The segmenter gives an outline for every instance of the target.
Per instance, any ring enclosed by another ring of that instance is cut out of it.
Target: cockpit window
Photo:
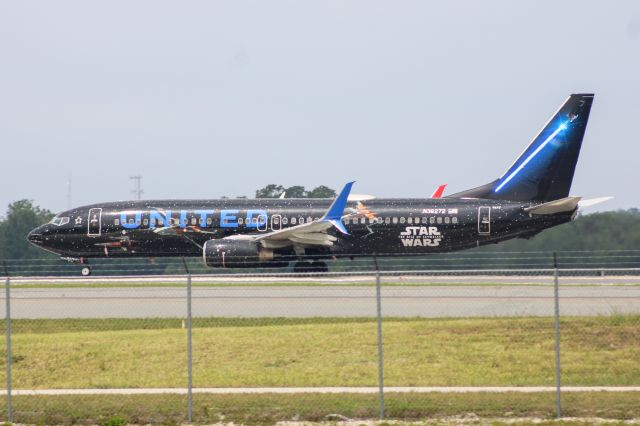
[[[69,223],[70,219],[69,217],[63,217],[57,216],[53,218],[50,223],[57,226],[62,226],[68,223]]]

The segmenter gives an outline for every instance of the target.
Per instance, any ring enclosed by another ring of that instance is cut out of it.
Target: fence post
[[[4,261],[3,264],[6,277],[5,282],[5,295],[6,299],[5,314],[6,329],[7,363],[6,376],[7,374],[7,422],[12,424],[12,361],[11,334],[10,293],[10,278],[6,261]]]
[[[188,423],[192,423],[193,419],[193,400],[192,396],[193,384],[192,355],[192,284],[191,275],[185,259],[183,258],[183,262],[187,275],[187,351],[188,373],[188,414],[187,419]]]
[[[553,252],[554,272],[554,305],[555,327],[555,352],[556,396],[556,414],[557,418],[561,418],[561,369],[560,346],[560,320],[559,297],[559,276],[557,258],[557,253]]]
[[[380,272],[376,256],[374,256],[374,261],[376,272],[376,290],[377,312],[377,335],[378,357],[378,371],[379,393],[379,416],[381,420],[385,418],[384,388],[383,361],[383,351],[382,328],[382,318],[381,295],[381,281]]]

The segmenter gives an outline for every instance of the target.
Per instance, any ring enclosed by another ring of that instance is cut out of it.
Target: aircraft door
[[[102,208],[93,208],[89,210],[88,217],[88,236],[101,236],[101,218]]]
[[[489,235],[491,230],[491,207],[479,207],[478,214],[478,233],[481,235]]]
[[[268,219],[266,214],[261,214],[257,216],[257,227],[258,231],[263,231],[263,232],[267,230],[268,223]]]
[[[276,214],[271,216],[271,229],[275,231],[280,230],[282,226],[282,218],[280,214]]]

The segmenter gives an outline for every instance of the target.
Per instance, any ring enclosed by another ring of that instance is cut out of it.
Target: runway
[[[193,287],[193,316],[200,317],[374,317],[376,313],[375,286],[237,286]],[[11,290],[11,318],[117,318],[186,317],[187,308],[185,287],[22,288],[18,286]],[[528,285],[510,286],[395,286],[382,287],[382,312],[385,317],[491,317],[514,316],[553,316],[553,286]],[[640,287],[609,285],[605,286],[568,286],[560,288],[560,304],[561,316],[583,316],[640,313]],[[4,316],[5,300],[0,303],[0,315]]]

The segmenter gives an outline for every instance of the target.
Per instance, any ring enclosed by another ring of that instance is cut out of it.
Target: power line
[[[133,175],[135,176],[130,176],[130,179],[135,181],[135,189],[134,189],[130,192],[135,196],[137,200],[141,200],[141,197],[144,191],[142,190],[141,185],[142,176],[140,175]]]

